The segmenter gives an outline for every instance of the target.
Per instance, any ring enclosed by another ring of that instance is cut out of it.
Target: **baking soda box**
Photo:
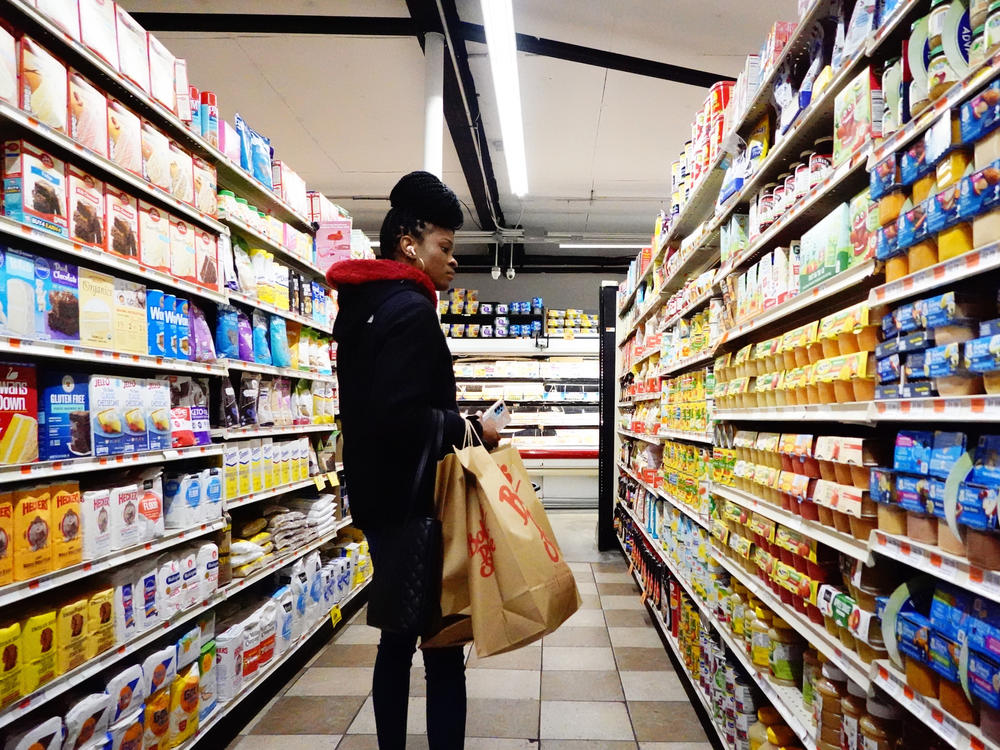
[[[0,465],[16,465],[38,460],[38,426],[37,417],[38,409],[36,369],[34,365],[21,363],[0,363]]]

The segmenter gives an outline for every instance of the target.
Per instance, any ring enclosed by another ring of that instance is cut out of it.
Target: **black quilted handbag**
[[[367,609],[367,624],[389,632],[417,636],[433,632],[440,618],[440,593],[442,574],[442,523],[419,507],[421,493],[428,472],[435,472],[443,436],[444,414],[438,409],[432,409],[431,439],[426,442],[415,474],[409,512],[402,525],[385,527],[376,532],[378,543],[372,547],[374,574]]]

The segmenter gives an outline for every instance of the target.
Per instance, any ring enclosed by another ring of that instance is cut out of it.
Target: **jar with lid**
[[[795,200],[798,200],[806,196],[810,191],[812,187],[811,180],[811,159],[814,153],[810,150],[805,150],[800,153],[800,162],[793,171],[795,175]]]
[[[770,655],[771,645],[770,634],[772,613],[762,607],[757,607],[755,611],[755,618],[750,628],[751,660],[758,671],[768,673],[770,668]]]
[[[753,684],[741,677],[737,677],[734,681],[733,690],[734,706],[735,712],[746,714],[753,714],[757,709],[758,700],[757,695],[758,691]]]
[[[928,45],[932,49],[943,45],[943,41],[944,21],[951,7],[951,0],[932,0],[930,13],[927,18],[928,38]]]
[[[772,196],[772,205],[768,224],[770,225],[776,222],[784,212],[785,208],[785,199],[784,201],[785,191],[784,181],[787,177],[786,173],[779,176],[779,180],[773,189]]]
[[[237,211],[235,194],[229,190],[221,190],[218,192],[217,211],[220,218],[227,217],[233,217]]]
[[[859,729],[860,720],[866,713],[867,693],[862,687],[853,681],[849,681],[847,687],[847,694],[842,697],[841,702],[842,715],[841,726],[841,740],[840,747],[844,750],[862,750]]]
[[[974,29],[984,25],[988,17],[991,0],[971,0],[969,7],[969,12],[970,26]]]
[[[832,137],[827,136],[816,139],[810,161],[810,188],[814,188],[824,180],[832,171],[832,163],[833,141]]]
[[[788,746],[798,747],[797,737],[791,729],[783,724],[776,724],[768,727],[766,734],[767,738],[765,742],[761,744],[759,750],[790,750]]]
[[[796,163],[791,166],[789,174],[784,183],[784,210],[786,211],[792,208],[795,204],[797,197],[797,170],[801,167],[801,163]]]
[[[759,231],[763,231],[773,222],[774,204],[774,192],[776,185],[774,182],[766,184],[759,194],[757,215],[758,217]]]
[[[815,695],[815,679],[821,675],[821,665],[817,651],[813,648],[809,646],[803,656],[802,694],[804,706],[812,707]]]
[[[939,45],[931,48],[930,57],[930,62],[928,66],[928,76],[929,96],[931,101],[940,98],[958,79],[948,59],[943,47]]]
[[[770,641],[770,650],[769,659],[770,675],[773,682],[788,686],[798,686],[801,682],[803,666],[803,655],[806,645],[805,640],[795,632],[787,622],[777,616],[772,619],[772,624],[768,634]]]
[[[1000,49],[1000,1],[995,0],[989,4],[987,20],[985,21],[984,38],[984,43],[987,57]]]
[[[888,701],[875,696],[867,700],[866,713],[860,718],[859,725],[863,750],[901,750],[902,722],[904,715],[903,709]]]
[[[746,600],[744,596],[746,590],[742,585],[734,583],[733,587],[734,591],[730,598],[731,620],[730,624],[733,633],[737,638],[742,639],[744,635],[744,622],[746,610]]]
[[[767,731],[769,727],[780,724],[782,720],[780,715],[773,707],[767,706],[759,709],[757,713],[757,722],[750,726],[748,733],[749,744],[750,750],[758,750],[767,740]]]
[[[915,118],[926,109],[930,102],[928,91],[926,87],[919,84],[917,80],[914,80],[909,83],[910,89],[910,109],[911,119]],[[911,24],[911,34],[910,39],[912,40],[918,30],[919,25],[923,19],[921,19]],[[997,20],[1000,21],[1000,16]]]
[[[846,674],[830,662],[824,664],[820,675],[815,682],[815,695],[813,703],[813,710],[814,722],[821,730],[828,730],[822,739],[832,745],[838,745],[842,714],[840,702],[847,690],[847,679]]]
[[[985,24],[981,24],[974,29],[968,51],[969,65],[972,69],[977,68],[985,62],[986,58]]]

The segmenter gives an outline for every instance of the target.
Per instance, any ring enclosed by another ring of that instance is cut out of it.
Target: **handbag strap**
[[[444,422],[444,415],[440,409],[431,407],[431,433],[433,437],[425,442],[418,464],[410,499],[407,521],[411,520],[416,514],[417,497],[423,484],[429,466],[436,463],[436,458],[439,452],[443,438]]]

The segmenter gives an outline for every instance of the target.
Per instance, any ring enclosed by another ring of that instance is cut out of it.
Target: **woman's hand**
[[[484,423],[480,422],[482,429],[482,437],[485,447],[489,450],[493,450],[498,447],[501,438],[500,435],[492,423]]]

